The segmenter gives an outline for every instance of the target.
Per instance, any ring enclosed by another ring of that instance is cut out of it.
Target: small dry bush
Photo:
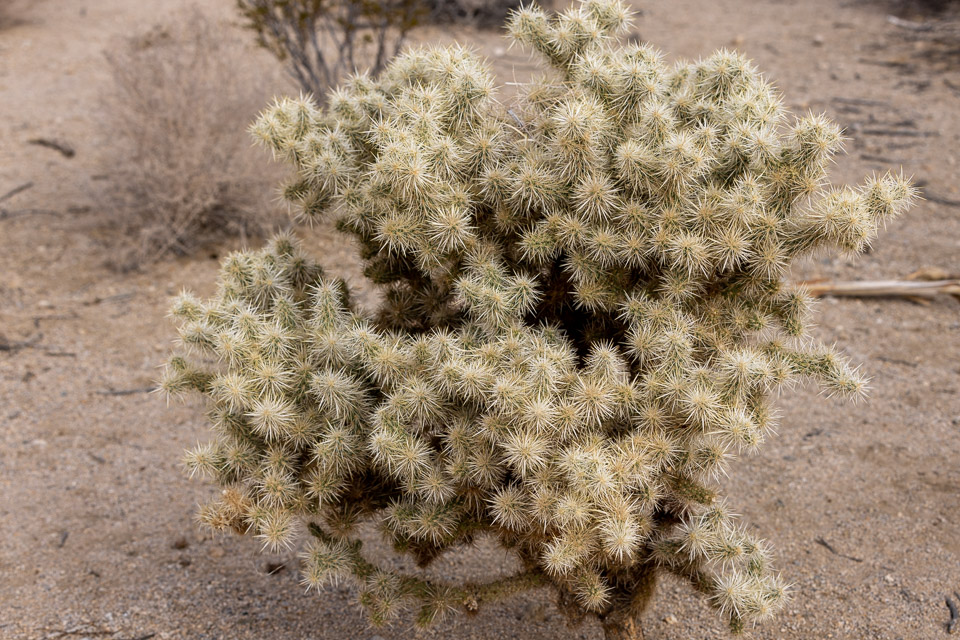
[[[306,93],[312,94],[319,103],[325,103],[328,92],[340,84],[347,76],[360,70],[367,70],[374,76],[402,49],[409,33],[425,15],[427,4],[419,0],[237,0],[237,7],[246,27],[256,33],[256,42],[285,64],[287,71]]]
[[[410,32],[425,23],[444,24],[467,24],[482,28],[501,24],[510,11],[521,7],[522,0],[236,0],[236,6],[245,26],[254,32],[258,44],[282,61],[291,78],[320,105],[325,105],[331,92],[353,73],[365,71],[376,77],[405,46]]]
[[[524,3],[520,0],[424,0],[429,9],[428,19],[432,22],[439,23],[467,24],[480,28],[498,28],[508,16],[510,11],[520,8]],[[541,2],[540,5],[549,8],[554,2]]]
[[[262,159],[251,148],[245,130],[265,98],[257,88],[265,84],[249,78],[249,55],[217,26],[195,9],[170,24],[124,40],[106,55],[113,82],[102,109],[103,136],[110,148],[103,155],[109,187],[102,193],[117,240],[112,263],[123,269],[138,268],[168,256],[188,254],[200,245],[229,236],[259,236],[272,219],[269,199],[264,197],[264,184],[272,179],[261,169]]]

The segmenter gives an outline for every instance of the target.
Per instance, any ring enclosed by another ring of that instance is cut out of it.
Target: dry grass
[[[107,56],[114,83],[102,107],[103,136],[109,146],[103,173],[109,177],[108,186],[100,195],[116,237],[112,264],[125,269],[141,267],[168,256],[188,254],[202,244],[227,236],[258,236],[277,218],[269,200],[275,179],[263,173],[268,161],[251,147],[247,126],[264,102],[257,79],[249,73],[249,56],[218,26],[194,9],[173,23],[122,41]]]

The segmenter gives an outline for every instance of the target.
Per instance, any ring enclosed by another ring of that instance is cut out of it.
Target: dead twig
[[[887,20],[889,23],[900,28],[906,29],[919,32],[933,31],[933,25],[926,23],[921,23],[905,20],[892,15],[888,15]]]
[[[133,291],[125,292],[103,297],[98,296],[90,300],[83,302],[83,306],[89,306],[113,302],[121,302],[133,298],[137,293]]]
[[[9,210],[0,208],[0,220],[10,219],[32,215],[59,215],[58,211],[46,209],[31,209]]]
[[[31,182],[27,182],[9,191],[0,197],[0,203],[16,195],[33,187],[35,183]]]
[[[16,353],[24,349],[32,348],[36,349],[49,356],[72,357],[76,357],[76,353],[63,351],[53,350],[57,348],[38,344],[43,338],[43,333],[39,331],[36,335],[26,340],[18,342],[10,342],[0,333],[0,352],[5,352]]]
[[[945,601],[950,613],[950,619],[947,623],[946,627],[948,634],[953,634],[957,627],[959,621],[960,623],[960,613],[958,610],[957,606],[949,596],[945,597]],[[960,595],[955,592],[954,595],[960,600]]]
[[[15,353],[23,349],[34,347],[43,339],[43,333],[37,333],[32,337],[20,342],[10,342],[0,335],[0,352],[5,351]]]
[[[154,390],[152,387],[142,387],[144,388],[139,388],[116,390],[112,389],[104,390],[100,390],[96,392],[98,395],[111,396],[123,396],[144,393],[148,393]]]
[[[518,127],[521,131],[526,132],[526,128],[522,120],[518,116],[512,109],[508,109],[507,112],[514,120],[517,124]]]
[[[811,295],[818,297],[830,296],[835,297],[885,297],[930,298],[940,295],[950,295],[960,300],[960,278],[951,278],[931,281],[913,280],[844,281],[807,281],[802,283]]]
[[[953,207],[960,207],[960,200],[954,200],[945,198],[932,194],[928,192],[925,192],[922,199],[932,202],[946,206]]]
[[[89,625],[82,625],[69,629],[61,629],[41,628],[37,630],[57,635],[53,636],[47,636],[57,638],[70,635],[103,636],[114,635],[117,631],[95,630],[90,630]]]
[[[866,106],[889,107],[890,103],[887,101],[882,101],[869,99],[857,98],[833,97],[830,101],[837,103],[859,106]]]
[[[887,143],[885,146],[888,151],[900,150],[913,148],[921,145],[923,142],[904,142],[900,143]]]
[[[889,107],[890,103],[885,100],[869,100],[866,98],[845,98],[842,96],[835,96],[829,100],[832,102],[838,102],[841,104],[851,104],[860,107]]]
[[[819,544],[824,547],[832,553],[841,557],[860,563],[864,561],[862,558],[859,558],[842,553],[835,549],[831,544],[821,537],[815,538],[815,542]]]
[[[912,368],[916,368],[919,366],[917,362],[911,362],[903,359],[895,358],[881,355],[876,357],[878,361],[879,360],[891,364],[895,364]]]
[[[75,156],[76,152],[71,145],[65,142],[46,138],[37,138],[28,140],[28,144],[40,146],[54,150],[60,153],[67,158],[71,158]]]
[[[910,62],[900,59],[881,59],[859,58],[858,63],[884,67],[904,68],[912,66]]]
[[[53,314],[33,316],[31,318],[34,328],[39,330],[40,326],[40,323],[44,321],[59,321],[75,319],[79,317],[74,311],[68,314]]]
[[[863,129],[861,133],[865,135],[884,136],[924,137],[937,137],[941,135],[937,132],[927,131],[918,131],[906,129]]]
[[[901,163],[895,160],[887,158],[882,156],[878,156],[869,154],[860,154],[860,159],[871,162],[876,162],[880,163],[884,165],[888,165],[901,164]]]

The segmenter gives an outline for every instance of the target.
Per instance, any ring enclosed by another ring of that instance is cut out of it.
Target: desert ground
[[[307,595],[298,582],[296,554],[264,555],[254,539],[210,536],[196,527],[194,508],[217,489],[184,476],[181,450],[205,439],[207,426],[198,403],[172,404],[149,392],[176,334],[166,315],[169,297],[183,287],[210,294],[219,260],[231,243],[127,273],[111,268],[111,216],[97,190],[111,179],[99,167],[112,142],[96,124],[108,78],[103,55],[118,36],[149,29],[182,9],[179,0],[38,0],[18,5],[19,20],[0,29],[0,195],[30,183],[0,206],[0,638],[210,639],[601,638],[598,624],[567,628],[545,592],[534,592],[418,633],[407,619],[385,629],[370,629],[345,586]],[[944,296],[926,305],[900,299],[824,299],[819,305],[817,337],[838,344],[874,378],[868,402],[847,405],[802,387],[781,396],[781,431],[758,454],[733,464],[723,489],[754,532],[772,542],[778,565],[793,587],[793,597],[779,617],[750,631],[753,638],[931,640],[946,636],[946,597],[960,588],[960,302]],[[695,57],[725,46],[743,50],[782,91],[792,112],[823,111],[846,127],[848,154],[837,159],[833,180],[853,184],[870,171],[900,167],[922,186],[926,200],[886,229],[873,250],[856,262],[827,257],[800,265],[790,278],[880,279],[902,277],[924,267],[960,272],[960,54],[886,18],[898,7],[878,2],[829,0],[643,0],[636,34],[674,56]],[[666,581],[642,622],[652,640],[728,638],[721,620],[686,585]],[[523,52],[508,50],[500,32],[427,27],[416,39],[468,41],[490,59],[502,81],[525,77],[533,68]],[[364,290],[351,248],[323,227],[304,235],[308,248],[372,300],[375,294]],[[450,576],[478,578],[511,567],[505,553],[484,545],[439,561],[432,570]],[[276,74],[258,72],[275,63],[251,45],[248,81],[262,87],[264,105],[272,94],[295,90]],[[201,5],[229,37],[250,38],[236,26],[230,0],[205,0]],[[39,138],[66,141],[76,152],[72,157],[28,141]],[[277,173],[263,153],[261,177]],[[900,14],[905,21],[930,20],[926,15]],[[253,114],[237,114],[241,131]]]

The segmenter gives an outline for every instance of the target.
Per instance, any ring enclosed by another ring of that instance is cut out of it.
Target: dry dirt
[[[166,407],[149,389],[175,333],[165,317],[167,298],[183,285],[208,294],[223,247],[127,276],[107,269],[109,217],[96,204],[99,154],[110,153],[110,142],[93,125],[107,77],[102,54],[116,34],[147,29],[181,5],[177,0],[39,0],[19,4],[20,23],[0,31],[0,195],[26,182],[34,184],[0,205],[0,337],[0,638],[407,638],[601,638],[597,625],[568,629],[541,591],[415,635],[408,622],[380,631],[367,628],[345,587],[307,596],[298,584],[294,555],[263,556],[252,539],[206,537],[194,526],[194,507],[215,489],[182,476],[180,451],[206,436],[201,410],[195,405]],[[773,542],[782,572],[794,583],[795,596],[779,618],[754,630],[756,638],[938,638],[946,635],[945,595],[960,590],[960,305],[947,297],[925,306],[905,301],[823,301],[818,336],[841,345],[875,377],[870,402],[853,406],[823,399],[813,389],[799,389],[781,397],[782,431],[758,456],[738,461],[725,484],[734,505],[756,531]],[[960,271],[960,218],[957,159],[960,152],[960,78],[955,61],[886,19],[889,7],[868,2],[743,0],[644,0],[638,34],[672,54],[693,57],[727,45],[746,51],[782,90],[792,111],[823,110],[847,126],[849,155],[838,160],[834,179],[851,183],[870,170],[901,166],[924,184],[928,199],[888,229],[872,252],[856,263],[827,259],[804,264],[792,277],[886,278],[903,276],[923,266]],[[650,640],[727,637],[715,614],[683,584],[666,582],[643,621]],[[460,29],[456,34],[490,56],[503,81],[528,74],[531,66],[497,34]],[[437,570],[455,576],[479,576],[509,565],[503,554],[488,546],[444,560]],[[331,268],[359,281],[348,247],[321,229],[308,240]],[[75,147],[74,158],[27,142],[35,138],[57,138]],[[231,0],[207,0],[203,9],[228,19]],[[423,34],[424,40],[452,37],[447,29]],[[252,69],[266,61],[251,50]],[[265,99],[283,86],[263,86]]]

